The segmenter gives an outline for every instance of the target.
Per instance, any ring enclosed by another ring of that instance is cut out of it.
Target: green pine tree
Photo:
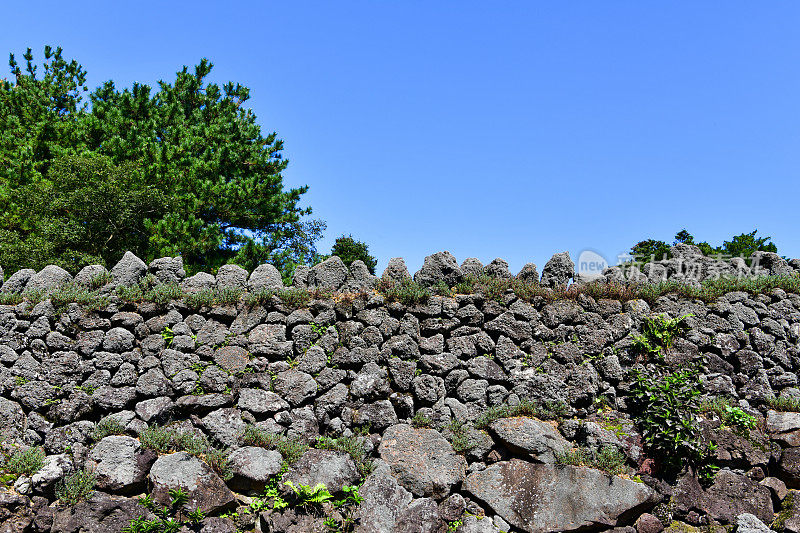
[[[230,82],[221,86],[207,81],[213,65],[204,58],[191,72],[184,66],[173,82],[159,81],[157,89],[141,84],[119,90],[111,80],[87,95],[85,70],[75,61],[64,60],[61,49],[46,48],[41,77],[28,49],[24,71],[11,55],[12,79],[0,81],[0,206],[5,214],[0,224],[0,241],[17,244],[0,247],[0,263],[8,271],[54,261],[76,269],[89,260],[112,263],[119,259],[123,239],[103,248],[91,241],[93,234],[61,236],[61,251],[35,248],[33,243],[42,241],[46,207],[30,210],[24,201],[35,191],[46,188],[58,203],[70,202],[59,194],[75,195],[76,189],[58,182],[70,179],[63,170],[71,167],[84,169],[103,162],[104,170],[137,189],[116,198],[120,210],[135,218],[136,239],[128,245],[145,260],[167,255],[182,255],[188,271],[213,270],[231,261],[250,269],[267,260],[286,270],[312,260],[325,223],[306,219],[312,210],[298,205],[307,186],[285,190],[281,174],[288,162],[281,155],[283,144],[275,132],[263,135],[253,112],[246,106],[250,89]],[[77,222],[84,216],[73,210],[62,210],[59,221]],[[159,205],[137,205],[146,190],[155,195]],[[58,260],[71,249],[74,261]]]

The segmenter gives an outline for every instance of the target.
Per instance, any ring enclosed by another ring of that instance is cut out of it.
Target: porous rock
[[[615,526],[626,518],[646,510],[656,502],[656,494],[646,485],[589,468],[531,463],[515,459],[494,464],[481,471],[470,474],[464,484],[465,490],[486,504],[510,524],[529,533],[542,533],[550,531],[579,531],[584,529]]]
[[[398,479],[401,485],[417,496],[443,498],[449,494],[453,486],[463,480],[466,472],[466,460],[460,455],[456,454],[449,442],[435,430],[415,428],[404,423],[389,427],[385,432],[378,450],[381,458],[390,466],[392,472]]]

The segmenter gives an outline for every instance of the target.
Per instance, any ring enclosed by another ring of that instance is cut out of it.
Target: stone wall
[[[293,289],[313,289],[308,302],[283,297],[279,272],[267,264],[250,273],[234,266],[186,278],[179,258],[164,258],[147,265],[130,253],[103,278],[103,267],[88,267],[74,278],[56,267],[10,275],[0,291],[29,295],[20,304],[0,306],[0,436],[8,458],[29,446],[44,448],[44,466],[32,475],[7,476],[0,492],[0,531],[50,532],[121,531],[136,516],[154,517],[132,497],[146,493],[167,504],[169,487],[187,489],[191,508],[200,507],[209,515],[196,531],[327,531],[326,517],[346,526],[348,515],[356,531],[458,531],[463,532],[598,530],[634,526],[640,531],[658,531],[674,519],[694,525],[770,523],[785,504],[784,522],[797,525],[791,489],[800,487],[800,413],[771,411],[773,398],[800,398],[800,296],[775,289],[765,294],[730,293],[709,304],[665,295],[654,302],[593,299],[584,293],[574,298],[521,300],[511,290],[492,299],[480,293],[433,296],[414,306],[388,300],[360,261],[347,268],[337,257],[296,274]],[[716,447],[713,463],[721,469],[703,486],[691,470],[667,477],[644,442],[631,401],[631,368],[645,368],[648,361],[631,348],[646,318],[661,314],[675,318],[687,315],[685,331],[666,354],[666,364],[678,369],[702,363],[701,392],[707,398],[723,397],[758,422],[744,437],[708,412],[693,422]],[[252,498],[278,477],[311,487],[320,481],[337,496],[344,486],[358,485],[363,502],[346,513],[326,503],[322,508],[253,509]],[[148,273],[161,284],[178,284],[189,294],[208,289],[246,291],[234,301],[195,308],[183,300],[130,302],[119,297],[114,287],[136,284]],[[459,263],[447,252],[432,255],[412,278],[429,286],[442,281],[451,287],[467,274],[512,277],[504,261]],[[156,426],[202,439],[228,459],[225,469],[205,451],[153,450],[141,436]],[[552,288],[568,284],[574,270],[568,254],[558,254],[538,273],[530,264],[517,276]],[[571,450],[616,450],[624,462],[615,475],[585,466],[565,465],[563,457]],[[79,469],[93,472],[98,480],[89,501],[70,505],[57,500],[59,483]],[[98,278],[108,282],[96,290],[101,304],[55,303],[46,293],[66,284],[89,285]],[[401,259],[392,261],[383,276],[386,284],[411,278]],[[256,302],[245,296],[275,289]],[[486,417],[503,409],[515,416]],[[98,429],[110,427],[118,434],[103,435]]]

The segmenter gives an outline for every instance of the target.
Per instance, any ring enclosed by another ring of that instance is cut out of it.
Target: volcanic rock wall
[[[529,532],[596,530],[635,526],[638,531],[659,531],[674,520],[693,525],[737,525],[743,530],[774,522],[792,532],[800,521],[791,489],[800,487],[800,414],[770,410],[775,398],[800,398],[800,296],[776,289],[764,294],[730,293],[709,304],[665,295],[656,301],[595,299],[585,294],[563,299],[521,299],[511,290],[493,299],[480,293],[430,297],[414,305],[388,301],[360,261],[348,268],[337,258],[296,274],[294,292],[311,286],[310,300],[285,296],[279,273],[267,264],[251,273],[234,266],[186,278],[179,258],[164,258],[147,265],[128,253],[106,278],[103,267],[88,267],[74,279],[56,267],[12,274],[2,287],[4,293],[28,291],[21,304],[0,306],[0,432],[8,473],[13,455],[40,446],[47,457],[36,472],[4,476],[0,496],[0,532],[120,532],[138,517],[158,519],[133,498],[144,493],[167,505],[170,489],[181,487],[189,493],[188,509],[201,508],[208,516],[187,528],[199,531],[390,531]],[[745,436],[709,412],[691,421],[715,447],[712,463],[720,470],[703,484],[691,467],[668,477],[642,437],[631,395],[631,368],[645,369],[648,361],[631,348],[647,317],[683,317],[687,328],[665,354],[666,364],[678,369],[701,363],[700,392],[707,398],[720,398],[757,421]],[[158,283],[180,284],[185,292],[237,290],[236,298],[199,306],[186,301],[127,301],[112,289],[138,283],[149,272]],[[312,487],[321,482],[336,497],[357,485],[363,502],[349,506],[257,504],[271,485],[293,502],[285,482]],[[415,279],[423,284],[456,283],[470,270],[498,278],[511,277],[504,262],[459,264],[447,253],[430,256]],[[55,303],[46,293],[67,283],[87,285],[98,278],[108,282],[97,291],[101,304]],[[539,276],[529,265],[519,275],[556,288],[574,276],[569,256],[555,256]],[[59,499],[65,478],[86,470],[97,479],[88,501],[67,503]],[[564,460],[573,451],[614,453],[620,460],[611,474],[598,463]],[[383,279],[399,282],[409,277],[402,261],[392,260]],[[173,441],[154,447],[154,427],[172,431]],[[201,450],[173,439],[186,434],[209,445]],[[267,295],[256,301],[245,296],[260,292]]]

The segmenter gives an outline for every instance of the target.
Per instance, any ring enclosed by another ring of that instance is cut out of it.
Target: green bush
[[[40,447],[31,447],[24,450],[16,450],[6,461],[4,466],[6,470],[16,475],[21,475],[30,476],[39,471],[44,464],[44,460],[46,456],[44,450]]]
[[[81,501],[88,499],[93,494],[96,481],[96,477],[94,473],[84,470],[78,470],[64,477],[57,485],[55,492],[56,497],[64,503],[71,505],[75,505]]]
[[[408,278],[398,283],[382,281],[379,288],[385,299],[390,302],[399,302],[405,305],[411,306],[427,302],[432,293],[425,287],[415,282],[412,279]]]
[[[139,499],[139,504],[157,516],[154,520],[147,520],[142,516],[132,519],[127,526],[123,528],[122,533],[176,533],[180,531],[185,531],[184,526],[197,526],[205,517],[205,513],[199,508],[189,512],[184,512],[184,507],[188,501],[188,495],[181,487],[169,490],[170,505],[165,507],[155,502],[151,496],[144,496]]]
[[[245,294],[244,298],[244,302],[247,307],[265,306],[271,302],[272,298],[278,294],[277,289],[265,288],[254,292]]]
[[[280,434],[271,433],[252,424],[248,424],[245,428],[240,440],[244,446],[255,446],[264,448],[277,450],[289,465],[295,462],[310,448],[306,444],[299,440],[290,438]]]
[[[766,399],[767,405],[772,409],[777,411],[794,412],[800,412],[800,397],[782,396],[778,397],[772,396]]]
[[[729,427],[740,433],[747,435],[749,431],[755,428],[757,424],[757,419],[737,406],[733,405],[732,401],[726,398],[721,397],[717,397],[711,400],[707,400],[702,402],[700,407],[701,411],[714,413],[720,421],[723,427]]]
[[[477,429],[486,429],[495,421],[501,418],[520,417],[522,416],[536,418],[543,420],[558,420],[567,415],[567,407],[563,402],[551,401],[546,401],[540,404],[527,400],[523,400],[519,403],[514,405],[503,405],[490,407],[480,416],[475,420],[474,424]]]
[[[203,307],[213,307],[215,294],[213,289],[203,289],[198,291],[185,294],[183,298],[185,304],[189,309],[197,310]]]
[[[228,452],[213,447],[204,436],[198,436],[191,432],[171,427],[151,426],[141,432],[139,438],[142,448],[151,449],[160,453],[184,451],[202,460],[213,470],[226,480],[233,476],[228,466]]]
[[[349,267],[354,261],[359,260],[363,261],[371,274],[375,275],[375,268],[377,265],[377,259],[370,255],[368,249],[368,245],[360,241],[355,240],[351,235],[347,236],[342,236],[336,239],[331,251],[331,255],[337,256]]]
[[[703,443],[696,420],[701,411],[699,399],[701,386],[699,366],[693,365],[679,370],[670,371],[664,367],[656,366],[649,370],[632,370],[632,409],[646,444],[651,453],[661,458],[668,470],[674,471],[686,464],[701,466],[711,450]]]
[[[83,286],[74,283],[70,283],[49,292],[49,298],[56,309],[63,310],[69,303],[76,303],[88,309],[97,310],[107,305],[108,301],[107,297],[102,297],[99,292],[90,290]]]
[[[116,418],[110,416],[99,421],[94,428],[90,437],[96,442],[98,442],[108,435],[121,435],[125,433],[125,428],[121,422]]]
[[[627,458],[616,446],[605,446],[597,450],[583,447],[579,447],[569,451],[559,454],[555,454],[555,459],[557,464],[577,466],[584,466],[601,470],[610,474],[615,475],[626,473],[628,470],[625,465]]]
[[[282,290],[278,292],[278,296],[283,302],[287,306],[298,309],[307,306],[311,299],[311,295],[308,290],[300,288],[287,288],[289,289]]]
[[[632,351],[647,357],[652,355],[663,359],[666,352],[673,347],[675,338],[681,333],[688,329],[685,320],[694,315],[686,315],[673,319],[668,318],[662,314],[654,317],[645,317],[642,329],[642,334],[634,337],[632,347]]]
[[[464,454],[476,446],[469,437],[468,426],[462,422],[454,419],[445,427],[445,432],[449,439],[454,451],[459,454]]]
[[[416,428],[430,428],[432,424],[432,420],[420,412],[417,412],[411,420],[411,425]]]

